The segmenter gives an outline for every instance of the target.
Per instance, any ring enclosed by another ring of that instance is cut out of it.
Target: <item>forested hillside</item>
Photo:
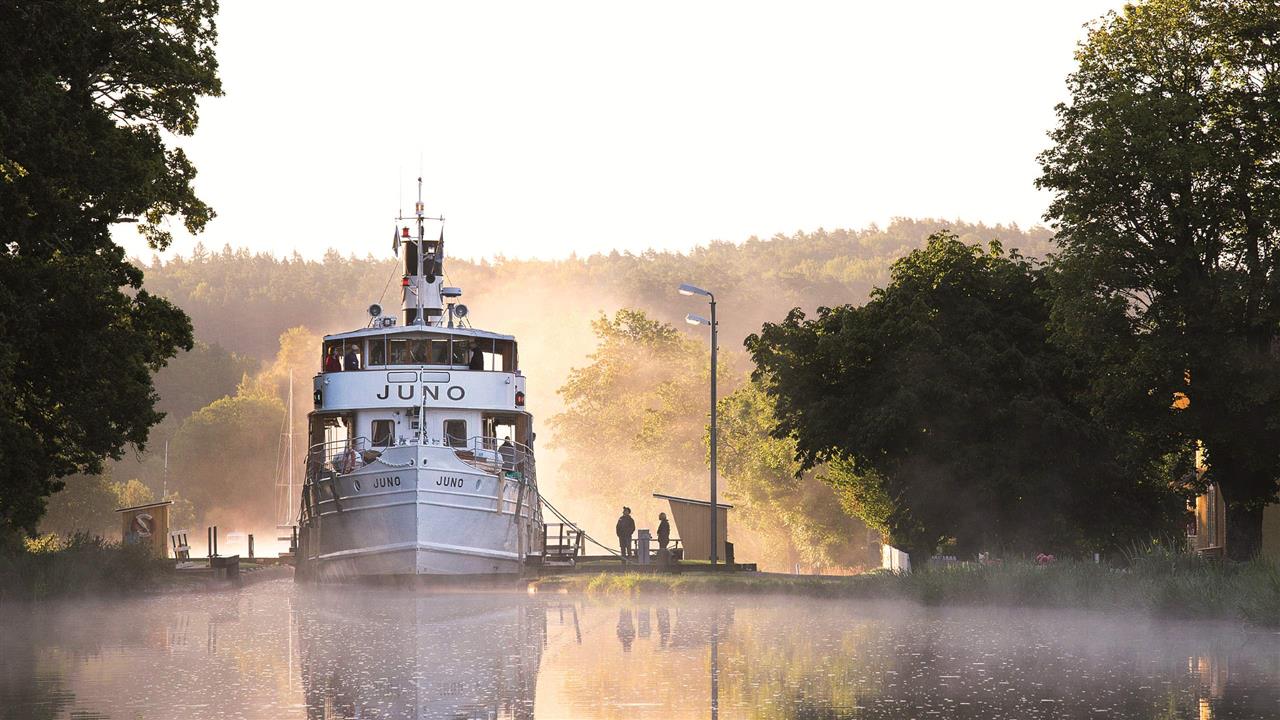
[[[900,218],[884,228],[804,232],[736,243],[716,242],[689,252],[610,253],[556,260],[466,260],[466,238],[448,239],[447,282],[462,287],[475,325],[518,335],[523,372],[529,376],[529,408],[537,416],[542,490],[601,537],[607,537],[622,489],[638,494],[648,487],[636,477],[685,489],[705,475],[705,451],[697,429],[706,425],[706,371],[688,358],[668,371],[698,374],[678,382],[678,402],[668,407],[648,407],[649,417],[665,417],[671,427],[600,428],[599,433],[644,444],[646,437],[678,432],[692,437],[667,438],[668,451],[622,453],[639,467],[619,467],[613,478],[598,478],[599,463],[585,457],[599,449],[557,437],[557,428],[589,428],[592,419],[564,413],[588,389],[566,387],[574,369],[588,367],[604,339],[592,324],[623,309],[634,309],[689,336],[692,348],[705,355],[707,338],[682,322],[685,312],[703,312],[703,304],[674,292],[680,282],[690,282],[716,291],[721,323],[723,397],[743,383],[750,365],[742,352],[742,340],[767,321],[778,321],[790,309],[863,302],[872,288],[887,282],[889,266],[941,228],[950,228],[966,242],[985,244],[994,239],[1029,256],[1043,256],[1053,249],[1049,230]],[[302,457],[302,427],[310,402],[310,379],[319,357],[316,335],[363,326],[368,305],[378,301],[389,309],[399,307],[399,271],[389,246],[370,256],[370,244],[330,250],[321,261],[276,257],[229,249],[142,263],[149,290],[174,302],[191,316],[199,345],[162,371],[156,381],[166,420],[153,430],[150,452],[117,462],[112,475],[117,482],[137,477],[158,496],[165,481],[163,449],[170,442],[168,489],[194,502],[198,522],[245,523],[270,536],[278,445],[290,370],[295,380],[295,457]],[[735,534],[770,526],[770,518],[752,517],[749,502],[738,517]],[[727,497],[744,502],[756,491],[744,488],[738,497],[730,482]],[[52,517],[59,517],[58,504],[73,498],[54,498]],[[598,418],[601,423],[631,416],[620,413]],[[654,463],[680,464],[668,473]],[[793,535],[830,531],[808,528]],[[768,512],[780,512],[775,497]]]
[[[887,281],[889,265],[939,229],[949,228],[968,243],[996,240],[1029,256],[1042,257],[1053,249],[1048,229],[976,225],[957,221],[897,219],[884,228],[820,230],[735,243],[715,242],[687,253],[661,252],[597,254],[560,260],[467,260],[466,238],[449,238],[446,244],[448,280],[466,290],[465,300],[483,325],[497,328],[533,309],[541,322],[555,323],[578,317],[585,326],[596,313],[618,307],[639,307],[659,316],[684,317],[686,302],[673,291],[680,282],[700,283],[719,292],[725,345],[739,346],[741,338],[795,306],[808,307],[861,301],[872,287]],[[278,337],[286,328],[301,325],[325,333],[365,322],[365,307],[381,298],[386,306],[398,304],[397,269],[389,244],[379,240],[332,248],[321,261],[275,257],[227,247],[212,253],[199,246],[193,256],[138,262],[145,270],[148,289],[177,303],[192,317],[198,339],[239,353],[265,359],[275,354]]]

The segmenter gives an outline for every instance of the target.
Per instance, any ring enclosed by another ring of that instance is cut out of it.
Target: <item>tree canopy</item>
[[[610,317],[600,316],[592,325],[600,341],[588,364],[572,370],[558,391],[566,408],[550,420],[556,435],[552,446],[566,455],[562,470],[568,481],[560,487],[573,489],[574,496],[593,498],[614,510],[624,505],[642,508],[656,507],[652,492],[688,493],[705,484],[705,453],[701,441],[708,414],[709,353],[669,324],[649,318],[644,312],[623,308]]]
[[[0,2],[0,236],[0,469],[0,530],[34,530],[47,495],[61,487],[57,478],[78,472],[99,473],[104,458],[119,458],[127,445],[144,446],[149,428],[160,420],[151,377],[179,350],[192,347],[191,325],[180,309],[142,289],[143,274],[111,239],[112,225],[135,218],[153,247],[162,248],[170,242],[164,219],[179,214],[190,231],[199,231],[213,214],[195,195],[191,185],[195,170],[180,149],[167,147],[161,133],[188,135],[195,129],[199,97],[221,94],[213,53],[215,1],[57,1],[40,3]]]
[[[794,309],[782,323],[768,323],[746,343],[758,367],[754,376],[773,398],[777,420],[774,437],[794,437],[801,470],[829,462],[829,479],[850,496],[861,515],[919,562],[945,540],[954,539],[965,555],[981,550],[1034,552],[1113,548],[1138,533],[1148,534],[1177,513],[1178,500],[1151,468],[1125,462],[1119,439],[1092,421],[1088,412],[1075,401],[1075,374],[1049,344],[1045,274],[1017,254],[1007,255],[994,242],[988,251],[940,232],[926,246],[893,264],[889,286],[875,291],[866,305],[819,309],[814,319]]]
[[[734,505],[734,519],[758,537],[750,557],[764,566],[792,569],[797,564],[816,569],[841,567],[850,568],[874,566],[879,563],[878,550],[879,538],[870,535],[866,524],[847,510],[850,503],[819,475],[825,468],[801,472],[795,456],[794,438],[773,436],[776,425],[772,402],[759,383],[750,382],[719,401],[719,469],[724,481],[724,500]]]
[[[1058,343],[1076,362],[1096,368],[1085,391],[1095,412],[1167,449],[1204,442],[1211,480],[1218,483],[1227,502],[1228,549],[1234,557],[1249,557],[1259,549],[1262,506],[1275,500],[1280,463],[1280,357],[1275,346],[1280,329],[1280,39],[1280,15],[1273,4],[1214,0],[1152,0],[1130,5],[1095,24],[1077,53],[1078,69],[1068,78],[1069,100],[1058,107],[1052,147],[1042,154],[1040,186],[1055,193],[1048,217],[1056,223],[1061,247],[1054,315]],[[1175,393],[1186,394],[1185,409],[1174,414],[1168,406]]]

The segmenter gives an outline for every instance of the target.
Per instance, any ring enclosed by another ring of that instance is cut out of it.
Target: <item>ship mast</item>
[[[424,261],[423,244],[425,230],[423,222],[424,206],[422,199],[422,178],[418,176],[418,196],[415,207],[417,230],[417,276],[422,278]],[[416,314],[414,325],[425,325],[424,315],[423,289],[419,288],[416,294]]]
[[[442,279],[435,274],[442,271],[443,251],[443,227],[439,239],[429,241],[425,239],[426,221],[444,222],[444,216],[431,217],[425,216],[425,206],[422,197],[422,178],[418,177],[418,196],[412,217],[398,215],[397,222],[413,220],[417,229],[416,237],[410,236],[410,227],[406,224],[400,229],[396,246],[398,252],[401,245],[405,246],[402,308],[405,324],[417,326],[439,324],[437,320],[443,313],[442,290]],[[410,292],[415,296],[411,301]]]

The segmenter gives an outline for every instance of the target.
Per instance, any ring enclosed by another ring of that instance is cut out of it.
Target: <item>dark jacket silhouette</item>
[[[615,530],[618,537],[623,557],[627,557],[632,555],[631,544],[630,539],[635,530],[635,523],[633,518],[628,514],[623,514],[617,521]]]
[[[670,526],[668,520],[661,519],[657,528],[657,537],[659,549],[665,549],[669,543],[670,539]]]

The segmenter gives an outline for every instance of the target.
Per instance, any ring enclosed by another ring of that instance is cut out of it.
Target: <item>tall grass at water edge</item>
[[[123,545],[84,533],[77,533],[64,538],[52,535],[42,536],[19,546],[0,549],[0,602],[27,601],[79,595],[123,595],[155,590],[172,566],[172,562],[153,557],[145,546]]]
[[[1159,549],[1131,556],[1123,568],[1085,562],[1061,561],[1046,565],[1018,562],[990,565],[964,564],[933,567],[905,575],[881,571],[846,577],[799,576],[743,573],[615,574],[545,578],[534,583],[535,590],[567,589],[596,594],[701,593],[794,594],[820,597],[911,601],[930,606],[973,605],[1043,607],[1105,611],[1138,611],[1163,616],[1200,619],[1239,620],[1262,626],[1280,627],[1280,567],[1272,560],[1260,559],[1245,563],[1218,561]]]

